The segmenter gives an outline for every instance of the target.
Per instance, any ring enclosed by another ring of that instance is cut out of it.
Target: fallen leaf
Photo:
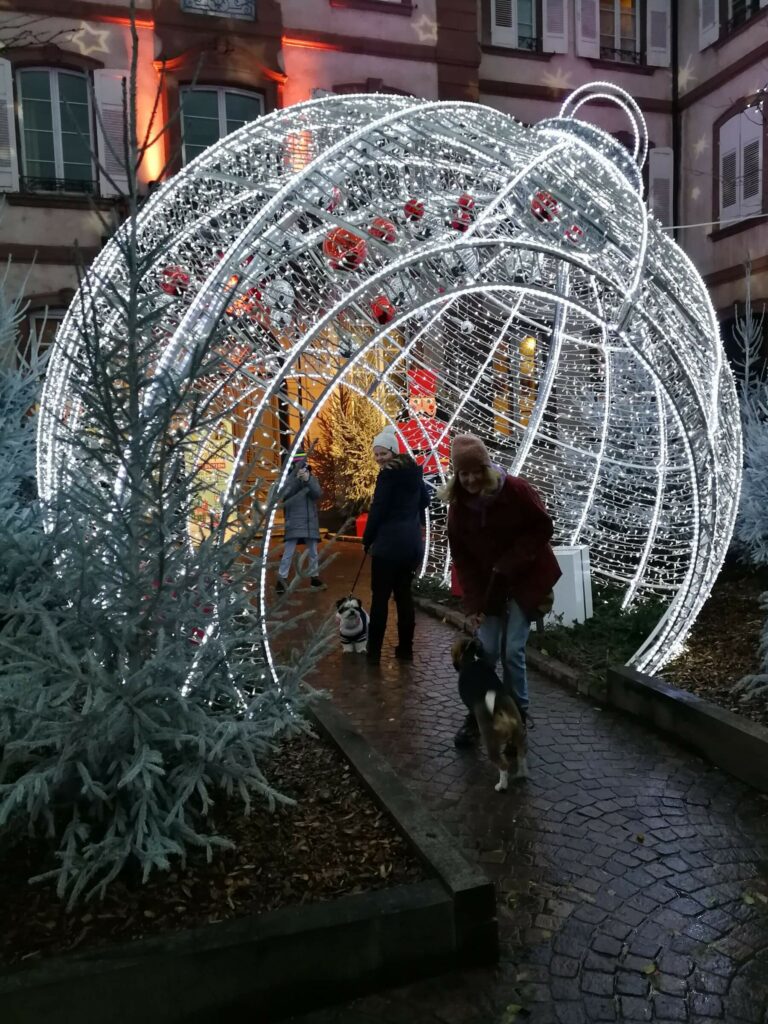
[[[754,897],[748,893],[744,893],[742,897],[744,903],[748,905],[754,905],[755,901]]]
[[[523,1008],[520,1004],[509,1004],[505,1009],[504,1013],[499,1023],[500,1024],[514,1024]]]
[[[643,969],[643,973],[647,975],[654,974],[657,970],[657,966],[654,961],[654,963],[650,963],[646,965]]]

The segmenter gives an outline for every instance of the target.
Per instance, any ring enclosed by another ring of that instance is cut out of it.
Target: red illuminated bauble
[[[383,217],[375,217],[371,223],[369,231],[372,236],[387,243],[391,243],[395,241],[396,237],[396,228],[393,222]]]
[[[572,224],[564,233],[565,239],[573,245],[576,246],[582,246],[585,240],[585,232],[578,224]]]
[[[450,223],[452,228],[460,232],[466,232],[471,225],[473,218],[471,213],[468,209],[458,208],[453,215]]]
[[[551,222],[557,215],[559,211],[559,204],[553,195],[546,191],[541,190],[536,192],[531,202],[531,211],[535,218],[542,222]]]
[[[349,270],[357,268],[365,261],[367,254],[367,244],[363,238],[344,228],[334,228],[326,236],[323,243],[323,253],[328,259],[332,268]]]
[[[393,320],[397,314],[394,306],[386,295],[379,295],[374,298],[371,303],[371,311],[377,322],[381,325],[385,325]]]
[[[458,205],[462,208],[468,210],[472,210],[475,205],[475,201],[473,197],[467,193],[463,193],[458,200]]]
[[[418,220],[423,217],[425,210],[425,206],[423,202],[414,198],[410,198],[404,205],[404,212],[408,220]]]
[[[190,275],[179,266],[170,266],[163,269],[160,276],[160,287],[162,291],[169,295],[178,296],[184,293],[188,287],[190,282]]]

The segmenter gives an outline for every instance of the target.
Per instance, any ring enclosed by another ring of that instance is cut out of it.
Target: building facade
[[[331,92],[392,92],[488,104],[529,124],[556,114],[565,96],[584,83],[605,79],[629,91],[645,114],[651,147],[646,173],[649,201],[657,216],[677,237],[709,284],[715,307],[725,323],[745,294],[745,262],[751,262],[753,300],[768,299],[768,172],[765,161],[763,98],[768,81],[768,0],[427,0],[136,0],[135,31],[138,42],[137,125],[139,140],[150,142],[138,173],[146,191],[224,134],[271,110]],[[29,301],[28,330],[52,334],[77,285],[77,266],[93,258],[122,216],[123,86],[130,65],[132,26],[125,0],[70,0],[65,10],[57,0],[18,0],[16,11],[0,13],[0,183],[6,199],[0,227],[0,259],[12,259],[8,284],[23,289]],[[608,104],[591,106],[589,115],[599,126],[623,138],[623,112]]]

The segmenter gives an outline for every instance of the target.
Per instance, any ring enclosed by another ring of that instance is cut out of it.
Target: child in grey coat
[[[284,593],[297,544],[305,542],[308,552],[310,581],[313,588],[322,588],[324,585],[318,574],[318,543],[320,539],[318,503],[322,495],[322,488],[306,460],[298,460],[292,468],[279,497],[283,505],[285,520],[285,545],[278,572],[277,592]]]

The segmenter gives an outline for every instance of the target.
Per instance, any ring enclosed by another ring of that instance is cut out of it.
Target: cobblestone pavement
[[[595,706],[533,673],[531,683],[535,728],[530,737],[530,779],[502,795],[493,791],[494,771],[478,752],[456,752],[451,738],[463,715],[448,654],[453,629],[422,615],[418,618],[415,663],[404,666],[393,659],[394,635],[391,622],[380,669],[369,668],[360,656],[332,654],[324,667],[323,682],[339,706],[453,834],[465,855],[482,863],[497,887],[501,942],[499,966],[426,981],[301,1017],[302,1024],[579,1024],[608,1021],[768,1024],[768,799],[626,717]],[[330,591],[310,597],[324,608],[350,584],[359,563],[358,548],[351,548],[326,571]]]

